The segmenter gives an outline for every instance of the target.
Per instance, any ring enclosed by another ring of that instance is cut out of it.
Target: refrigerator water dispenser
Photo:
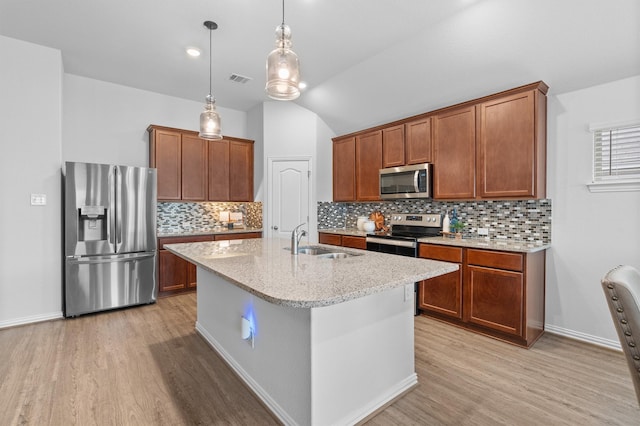
[[[107,221],[106,208],[103,206],[94,206],[82,206],[79,210],[79,220],[78,241],[94,241],[107,240]]]

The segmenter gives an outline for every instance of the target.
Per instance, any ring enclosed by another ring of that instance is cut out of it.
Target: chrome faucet
[[[291,239],[291,254],[294,255],[298,255],[298,248],[300,239],[308,233],[304,230],[297,231],[302,226],[306,223],[302,223],[294,228],[292,232]]]

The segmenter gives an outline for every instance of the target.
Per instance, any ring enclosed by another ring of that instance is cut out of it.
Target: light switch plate
[[[46,205],[46,194],[31,194],[31,205],[37,206],[41,206]]]

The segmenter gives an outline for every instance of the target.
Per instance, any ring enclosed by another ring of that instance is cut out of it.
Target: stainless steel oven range
[[[418,239],[431,236],[438,236],[442,230],[443,214],[408,214],[402,213],[392,215],[390,220],[391,230],[385,234],[371,234],[366,237],[367,250],[411,257],[418,257]],[[418,283],[415,283],[414,289],[415,297],[415,314],[418,315]]]

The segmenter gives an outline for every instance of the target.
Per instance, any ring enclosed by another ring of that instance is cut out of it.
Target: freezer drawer
[[[146,304],[155,302],[157,298],[158,288],[156,280],[157,256],[156,252],[147,252],[108,256],[93,256],[77,258],[67,258],[65,268],[65,316],[68,317],[110,309],[140,304]]]

